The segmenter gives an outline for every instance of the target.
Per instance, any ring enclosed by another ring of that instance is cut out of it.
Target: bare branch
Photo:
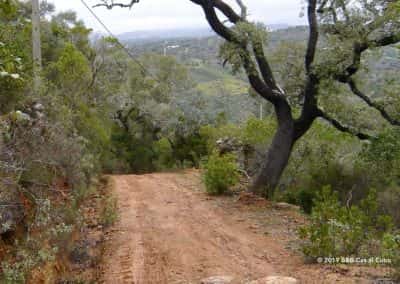
[[[108,3],[110,2],[106,0],[102,0],[103,3],[94,5],[93,8],[100,7],[106,7],[107,9],[111,9],[114,7],[128,8],[132,8],[133,5],[137,3],[139,3],[140,0],[130,0],[132,1],[126,4],[124,3],[115,3],[113,2],[115,1],[111,0],[111,3]]]

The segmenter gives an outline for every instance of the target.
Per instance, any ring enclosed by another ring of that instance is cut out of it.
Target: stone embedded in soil
[[[284,202],[281,202],[273,204],[273,206],[274,208],[280,210],[278,209],[283,210],[290,210],[288,209],[294,210],[298,210],[300,209],[299,206],[293,205],[294,204],[289,204]]]
[[[204,279],[202,279],[200,283],[203,284],[228,284],[232,282],[233,281],[233,277],[229,276],[214,276]]]
[[[299,283],[297,280],[297,279],[291,277],[275,276],[271,276],[252,281],[246,284],[295,284]]]

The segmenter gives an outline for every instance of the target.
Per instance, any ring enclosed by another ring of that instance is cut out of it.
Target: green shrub
[[[375,191],[371,190],[368,196],[357,206],[345,207],[339,201],[337,192],[332,192],[330,186],[326,186],[322,190],[320,194],[315,198],[309,225],[301,228],[299,232],[301,238],[305,241],[302,247],[304,254],[308,257],[315,259],[318,257],[335,257],[357,255],[361,253],[361,248],[368,250],[367,244],[375,241],[379,243],[384,233],[389,231],[392,227],[390,217],[378,214],[377,200]]]
[[[310,214],[314,205],[314,200],[316,197],[316,192],[312,190],[307,190],[303,189],[298,192],[298,204],[304,212]]]
[[[311,214],[312,209],[314,205],[314,200],[316,197],[317,193],[315,190],[307,188],[303,188],[299,189],[295,188],[290,188],[284,192],[280,195],[275,196],[276,201],[282,201],[291,204],[298,205],[302,209],[304,213]]]
[[[203,178],[206,188],[207,193],[212,194],[222,194],[228,190],[232,186],[236,184],[239,180],[239,176],[236,161],[236,156],[228,154],[227,155],[219,156],[215,151],[209,158],[207,162],[204,166],[204,170]]]
[[[170,143],[167,138],[161,138],[161,139],[155,142],[154,145],[155,150],[157,157],[157,169],[163,170],[173,168],[175,163],[173,155],[173,150]]]
[[[55,247],[51,249],[39,248],[34,240],[29,240],[26,245],[15,244],[18,246],[18,250],[14,260],[12,261],[3,261],[0,266],[1,268],[0,283],[8,284],[23,283],[27,283],[27,278],[29,278],[29,274],[32,270],[34,268],[41,264],[54,261],[57,252],[57,248]],[[28,247],[36,244],[35,251],[31,248]]]
[[[214,150],[215,146],[215,142],[219,139],[225,137],[233,138],[244,143],[252,146],[263,145],[267,144],[272,137],[274,131],[276,127],[276,123],[273,118],[265,120],[261,120],[254,117],[250,117],[246,122],[239,125],[231,124],[230,123],[226,124],[220,125],[216,127],[210,125],[202,126],[199,132],[202,137],[207,140],[208,149],[210,153]]]
[[[261,120],[254,117],[250,117],[242,127],[240,127],[244,130],[240,132],[241,136],[240,139],[246,144],[254,146],[259,145],[263,145],[267,144],[269,140],[273,137],[273,134],[276,128],[276,124],[275,119],[271,118],[266,120]]]
[[[392,183],[400,183],[400,130],[396,129],[385,129],[374,139],[369,144],[365,144],[359,158],[359,166],[367,169],[371,178],[376,184],[378,186],[388,186]]]
[[[0,279],[2,279],[2,283],[8,284],[17,283],[25,283],[27,270],[31,268],[29,266],[25,268],[26,264],[27,263],[20,262],[14,263],[16,264],[12,264],[5,262],[3,262],[1,266],[2,270],[2,276]]]
[[[392,184],[392,185],[378,193],[378,200],[380,211],[392,217],[395,224],[397,228],[400,228],[400,211],[398,207],[400,203],[400,186],[398,185]]]
[[[392,234],[388,233],[383,236],[383,242],[382,240],[384,250],[383,257],[391,260],[392,264],[395,269],[395,271],[394,276],[396,280],[400,280],[400,232],[397,232],[397,234]]]

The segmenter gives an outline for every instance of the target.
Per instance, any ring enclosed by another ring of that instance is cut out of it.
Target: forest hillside
[[[122,271],[108,271],[107,260],[135,261],[126,279],[117,283],[197,283],[208,277],[228,274],[223,283],[244,283],[280,274],[304,282],[333,273],[333,281],[397,281],[400,271],[400,80],[400,8],[397,1],[357,1],[358,6],[348,6],[342,1],[305,1],[308,25],[272,30],[263,24],[252,22],[223,1],[193,0],[193,4],[202,7],[213,34],[196,37],[174,36],[142,40],[96,34],[72,11],[58,13],[53,4],[41,1],[34,20],[34,1],[5,0],[0,3],[0,283],[96,283]],[[171,256],[172,252],[182,250],[177,239],[189,250],[181,253],[200,267],[175,272],[185,261]],[[40,61],[35,46],[36,23],[40,29]],[[126,251],[113,249],[112,240],[118,240]],[[114,1],[98,1],[100,6],[113,7]],[[258,253],[263,247],[271,249],[271,255]],[[216,254],[205,252],[209,241]],[[185,230],[179,231],[178,220],[182,220]],[[348,263],[348,258],[359,259],[361,263]],[[231,266],[230,257],[237,260],[238,266]],[[225,16],[227,20],[219,20],[215,12]],[[293,260],[279,260],[281,254]]]

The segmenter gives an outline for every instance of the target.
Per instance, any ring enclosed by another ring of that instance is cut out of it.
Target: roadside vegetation
[[[102,174],[129,173],[138,174],[188,168],[201,169],[207,193],[212,195],[225,194],[234,187],[251,188],[255,193],[276,201],[298,205],[310,221],[299,230],[303,252],[307,259],[315,262],[320,257],[380,257],[390,259],[394,268],[400,269],[400,133],[398,124],[400,109],[398,73],[400,69],[398,8],[391,3],[379,18],[396,32],[388,45],[378,41],[367,48],[372,51],[358,54],[361,62],[347,62],[348,58],[359,58],[344,47],[352,46],[351,41],[354,37],[363,39],[363,29],[349,33],[345,26],[332,25],[340,31],[324,30],[323,51],[315,60],[319,77],[314,96],[319,100],[320,116],[313,117],[307,128],[288,150],[286,163],[279,164],[283,173],[275,173],[276,184],[254,190],[251,185],[270,158],[268,150],[270,145],[286,147],[286,140],[277,144],[277,130],[287,133],[275,113],[277,108],[261,97],[258,89],[248,84],[248,76],[238,55],[242,51],[234,43],[214,37],[199,40],[187,39],[170,40],[179,47],[163,57],[164,42],[126,43],[137,52],[135,62],[122,50],[116,39],[107,37],[92,37],[91,32],[73,12],[55,13],[53,5],[41,3],[43,69],[40,92],[32,91],[32,74],[30,2],[11,0],[0,3],[0,283],[35,283],[44,267],[49,281],[64,280],[56,271],[61,260],[75,251],[71,241],[75,233],[87,227],[81,213],[92,197],[99,202],[96,226],[108,227],[118,220],[117,200],[113,195],[97,189],[95,182]],[[311,65],[304,67],[308,31],[304,26],[273,32],[246,22],[236,26],[233,30],[239,37],[262,41],[276,78],[287,92],[285,103],[290,109],[292,121],[302,117],[305,98],[303,90],[307,77],[312,78]],[[356,69],[347,80],[354,79],[366,95],[354,96],[348,86],[338,79],[350,64]],[[331,18],[325,15],[320,20],[331,25]],[[364,20],[373,13],[368,10],[359,20]],[[222,68],[222,62],[231,63],[233,68]]]

